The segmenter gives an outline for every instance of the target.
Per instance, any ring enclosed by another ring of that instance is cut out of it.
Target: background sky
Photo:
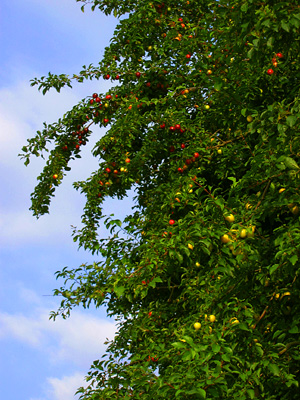
[[[0,215],[0,388],[1,398],[8,400],[71,400],[77,388],[84,383],[84,378],[93,360],[101,358],[105,348],[103,344],[106,338],[113,338],[116,327],[113,320],[106,318],[105,309],[75,309],[68,320],[49,321],[49,312],[58,308],[60,299],[52,296],[52,290],[63,283],[55,280],[54,272],[66,266],[73,267],[95,260],[92,255],[78,249],[71,236],[71,225],[79,225],[84,199],[72,187],[72,181],[87,178],[98,162],[89,155],[94,143],[104,132],[103,128],[95,131],[93,140],[84,148],[84,157],[73,164],[71,172],[57,192],[48,215],[36,220],[29,211],[31,194],[43,164],[42,160],[34,158],[27,168],[18,156],[27,138],[33,137],[44,121],[54,122],[65,112],[81,99],[95,91],[104,92],[110,86],[107,81],[91,82],[62,90],[61,94],[52,91],[45,96],[38,92],[36,87],[30,87],[30,79],[48,74],[48,72],[73,74],[79,72],[83,64],[97,63],[101,58],[117,23],[115,18],[106,16],[99,11],[81,13],[80,4],[73,0],[1,0],[0,7]],[[121,218],[120,209],[125,212],[130,210],[130,200],[125,200],[120,208],[115,200],[105,204],[105,211]]]

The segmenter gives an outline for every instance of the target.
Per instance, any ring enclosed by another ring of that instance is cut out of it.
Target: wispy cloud
[[[70,376],[65,376],[61,378],[48,378],[47,381],[49,388],[47,391],[47,399],[52,400],[73,400],[79,397],[79,395],[74,397],[76,390],[81,386],[85,386],[84,375],[78,372]]]
[[[116,325],[112,322],[95,316],[90,313],[78,311],[73,311],[71,318],[66,320],[58,319],[54,322],[49,320],[49,310],[41,309],[36,309],[30,316],[19,313],[13,314],[2,312],[0,314],[0,340],[13,339],[26,345],[37,349],[40,351],[45,352],[51,363],[55,364],[59,363],[63,363],[67,361],[82,367],[96,359],[100,358],[105,350],[104,342],[108,339],[113,339],[116,329]]]
[[[86,383],[84,379],[84,374],[77,372],[73,373],[75,374],[61,377],[63,378],[51,377],[47,378],[46,383],[42,386],[44,386],[44,393],[45,393],[44,397],[34,398],[29,399],[31,400],[74,400],[78,399],[79,395],[74,396],[78,388],[82,386],[85,387]]]

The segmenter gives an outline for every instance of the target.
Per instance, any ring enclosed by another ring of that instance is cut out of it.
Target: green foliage
[[[74,306],[106,305],[109,315],[117,319],[119,328],[103,359],[94,362],[87,376],[88,387],[78,390],[84,400],[98,399],[267,399],[296,400],[299,396],[299,338],[300,322],[299,247],[300,239],[299,206],[300,70],[299,64],[300,10],[299,1],[203,1],[87,0],[81,2],[106,13],[122,17],[99,65],[86,67],[74,77],[52,75],[31,81],[45,94],[52,87],[59,90],[73,81],[112,79],[116,84],[108,93],[89,95],[54,124],[47,126],[23,147],[25,165],[32,155],[40,156],[50,143],[54,144],[32,197],[32,211],[38,217],[48,211],[51,197],[67,171],[69,161],[80,156],[81,146],[87,142],[95,125],[104,126],[108,129],[93,149],[93,155],[99,159],[99,168],[87,181],[74,183],[74,187],[86,196],[81,229],[74,232],[74,241],[102,259],[91,265],[83,265],[73,270],[64,269],[56,275],[65,282],[54,294],[63,296],[60,309],[50,317],[67,317]],[[102,205],[106,197],[124,198],[130,189],[135,189],[134,211],[121,222],[103,214]],[[107,238],[98,238],[97,230],[101,222],[112,234]],[[225,219],[230,213],[235,217],[232,223]],[[194,322],[201,322],[201,329],[194,329]]]

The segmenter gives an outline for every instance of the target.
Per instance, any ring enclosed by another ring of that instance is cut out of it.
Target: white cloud
[[[43,331],[40,329],[41,325],[41,321],[29,318],[23,315],[11,315],[7,313],[0,313],[0,324],[1,328],[0,333],[0,338],[10,337],[10,338],[14,337],[17,341],[26,342],[30,346],[36,347],[42,342],[43,336]]]
[[[78,388],[82,386],[85,387],[86,385],[85,378],[84,380],[85,375],[79,372],[75,372],[74,374],[61,377],[63,378],[51,377],[47,378],[47,383],[43,385],[44,387],[45,397],[41,398],[42,397],[36,398],[32,398],[29,400],[75,400],[79,398],[79,395],[74,396]]]
[[[35,244],[48,241],[49,245],[54,248],[59,244],[67,242],[72,243],[70,225],[73,224],[79,223],[78,214],[76,217],[76,201],[68,201],[68,204],[56,204],[56,211],[52,216],[47,215],[37,221],[27,209],[18,211],[16,210],[0,212],[0,241],[3,246],[12,245],[16,245],[22,243],[28,243]]]
[[[73,312],[70,318],[66,320],[59,319],[52,323],[52,332],[58,337],[59,343],[59,351],[55,351],[52,354],[52,358],[53,362],[58,362],[61,360],[69,360],[75,362],[79,365],[83,360],[88,361],[92,358],[97,359],[104,353],[105,345],[102,344],[108,339],[113,339],[116,329],[116,325],[112,322],[79,312]]]
[[[72,400],[77,399],[80,395],[74,396],[74,395],[80,386],[85,386],[86,382],[84,380],[84,375],[78,372],[70,376],[65,376],[60,379],[58,378],[48,378],[47,381],[49,388],[47,391],[49,400]]]
[[[106,349],[104,343],[106,339],[113,339],[116,329],[116,325],[107,320],[99,318],[87,312],[73,311],[71,317],[66,320],[59,318],[54,322],[49,320],[49,314],[48,310],[42,309],[36,309],[32,316],[28,316],[18,313],[19,314],[0,313],[0,339],[12,338],[38,350],[46,353],[52,364],[62,363],[67,361],[82,367],[96,359],[100,358]]]

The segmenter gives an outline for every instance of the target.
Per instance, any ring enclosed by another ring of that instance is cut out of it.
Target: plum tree
[[[271,1],[179,0],[76,0],[121,19],[99,65],[86,67],[79,73],[72,76],[51,74],[31,82],[45,93],[52,88],[59,90],[75,81],[110,79],[116,84],[106,93],[90,94],[55,123],[48,125],[22,148],[26,166],[32,155],[41,155],[50,142],[54,144],[32,196],[32,212],[37,217],[49,211],[50,200],[69,169],[69,161],[80,156],[82,146],[88,142],[95,126],[106,127],[106,133],[93,148],[93,154],[99,161],[99,168],[85,181],[75,182],[74,187],[86,196],[81,229],[73,233],[78,244],[98,257],[93,265],[85,265],[72,270],[65,268],[56,274],[65,284],[54,292],[63,296],[60,308],[50,315],[67,317],[76,305],[106,305],[108,313],[119,320],[118,333],[109,344],[104,358],[93,363],[87,377],[88,387],[78,389],[82,399],[221,399],[240,400],[256,398],[290,400],[299,399],[299,346],[300,314],[299,253],[300,233],[299,214],[300,60],[299,45],[300,23],[300,6],[298,0],[277,2]],[[110,197],[124,198],[132,188],[136,194],[133,212],[122,221],[103,215],[103,202]],[[97,230],[101,222],[115,233],[106,238],[99,237]]]

